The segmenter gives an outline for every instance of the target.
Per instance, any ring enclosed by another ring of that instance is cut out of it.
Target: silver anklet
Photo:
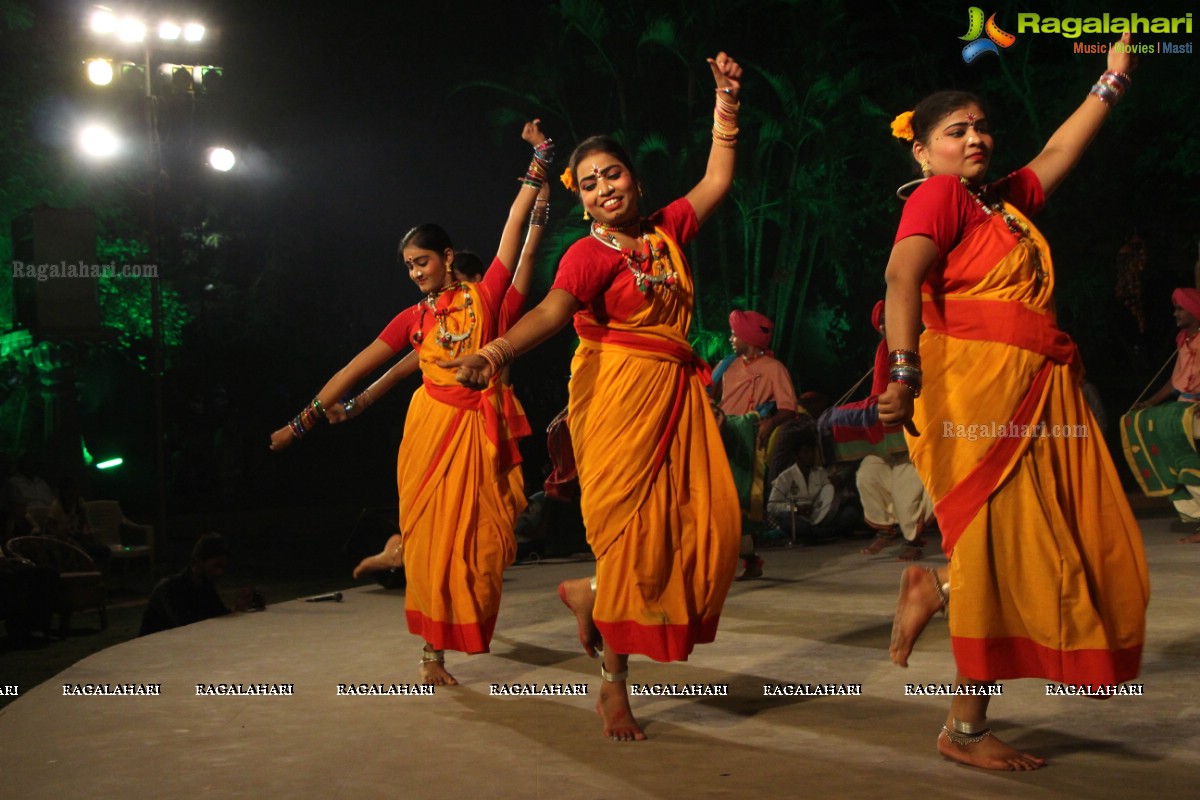
[[[590,579],[589,583],[592,593],[595,593],[597,589],[597,578],[594,574]]]
[[[601,665],[600,670],[603,680],[607,682],[624,682],[628,677],[628,669],[623,670],[615,673],[607,671],[603,665]]]
[[[939,579],[935,568],[925,568],[932,578],[934,583],[934,587],[940,602],[940,609],[944,615],[948,613],[949,597],[949,581],[943,584]]]
[[[429,663],[444,664],[444,650],[427,649],[423,649],[421,658],[419,663],[422,665]]]
[[[963,746],[978,743],[991,734],[990,728],[986,726],[986,722],[974,723],[967,723],[954,718],[952,722],[953,728],[943,725],[942,730],[950,741],[956,745]]]

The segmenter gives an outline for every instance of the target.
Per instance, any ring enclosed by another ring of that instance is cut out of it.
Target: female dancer
[[[497,254],[480,284],[456,282],[452,272],[454,252],[447,234],[437,225],[422,225],[409,231],[400,243],[400,257],[426,299],[398,315],[372,344],[338,372],[291,424],[272,435],[272,449],[278,449],[301,437],[324,416],[324,408],[348,393],[353,385],[410,343],[419,353],[423,384],[412,396],[398,457],[399,518],[407,580],[406,609],[409,630],[426,641],[421,661],[423,682],[440,685],[457,683],[444,667],[444,649],[474,653],[487,652],[498,613],[503,569],[515,558],[514,522],[525,503],[516,440],[530,429],[513,397],[492,383],[481,393],[466,390],[454,383],[454,374],[437,365],[439,360],[475,350],[494,337],[524,222],[544,181],[552,147],[532,122],[537,142],[532,163],[510,211]]]
[[[542,185],[529,218],[529,227],[519,261],[499,312],[498,334],[503,334],[521,314],[531,286],[534,267],[533,262],[549,218],[548,185]],[[366,389],[351,399],[337,403],[327,409],[327,418],[332,425],[355,418],[406,378],[419,370],[418,350],[413,349]],[[357,579],[371,572],[398,569],[403,566],[403,535],[398,533],[389,538],[380,552],[362,559],[353,572],[353,577]],[[482,263],[472,252],[458,251],[455,255],[453,271],[456,281],[478,283],[483,279]],[[513,393],[506,373],[501,378],[501,391],[508,395]],[[505,403],[517,403],[515,396],[503,399]]]
[[[986,726],[987,697],[980,688],[996,680],[1035,676],[1077,686],[1105,686],[1129,680],[1139,672],[1149,588],[1141,537],[1102,439],[1086,435],[1096,424],[1080,390],[1081,370],[1074,344],[1054,323],[1054,275],[1048,246],[1029,220],[1074,166],[1129,83],[1130,56],[1118,48],[1109,50],[1108,70],[1027,167],[989,185],[984,180],[994,146],[986,115],[973,95],[942,91],[923,100],[911,115],[911,131],[900,117],[893,126],[913,139],[912,152],[928,178],[907,201],[887,269],[886,330],[890,351],[890,383],[878,402],[882,422],[909,426],[911,458],[934,502],[949,570],[905,569],[892,637],[891,659],[904,667],[918,635],[933,614],[953,597],[950,632],[962,692],[954,697],[936,746],[949,759],[989,769],[1030,770],[1046,762],[997,740]],[[971,431],[1002,429],[1004,434],[969,435]]]
[[[584,649],[593,655],[601,634],[605,643],[599,704],[605,735],[621,741],[646,738],[630,710],[626,689],[628,654],[640,653],[660,661],[685,660],[695,644],[712,641],[736,564],[740,530],[736,489],[687,336],[693,304],[693,281],[681,250],[715,209],[732,184],[741,67],[722,52],[709,61],[717,90],[713,143],[704,177],[688,194],[647,218],[639,216],[637,180],[625,151],[609,137],[592,137],[576,147],[563,181],[577,190],[586,213],[595,218],[590,235],[575,243],[564,255],[554,285],[544,301],[521,319],[508,334],[473,355],[446,364],[459,367],[459,380],[470,386],[484,385],[517,354],[526,352],[574,319],[581,342],[572,364],[568,421],[576,456],[586,534],[597,559],[597,578],[566,583],[559,591],[577,616]]]

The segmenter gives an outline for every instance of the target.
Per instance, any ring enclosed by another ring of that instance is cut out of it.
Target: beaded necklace
[[[649,233],[642,233],[637,239],[639,246],[637,251],[620,247],[613,231],[621,231],[633,227],[632,224],[624,226],[611,226],[595,221],[591,228],[591,233],[597,240],[621,254],[624,264],[634,276],[636,288],[645,295],[655,288],[662,287],[674,292],[678,287],[679,275],[672,267],[669,257],[669,249],[661,237],[653,236]],[[649,265],[644,270],[641,265]],[[654,272],[657,264],[658,271]]]
[[[989,197],[985,199],[983,191],[960,176],[960,181],[984,213],[989,217],[999,215],[1017,238],[1019,243],[1031,250],[1035,274],[1034,293],[1038,292],[1047,275],[1043,268],[1040,252],[1032,239],[1032,235],[1028,226],[1008,210],[1001,199],[988,191]]]
[[[437,334],[434,340],[446,350],[451,350],[454,345],[470,338],[476,325],[476,318],[473,308],[473,301],[467,285],[457,281],[443,289],[429,293],[420,304],[420,318],[412,340],[419,345],[424,339],[424,319],[427,309],[433,314],[437,325]],[[445,320],[449,315],[462,310],[466,310],[469,322],[468,330],[460,333],[451,333],[445,326]],[[460,289],[464,304],[442,309],[437,309],[437,302],[442,293]]]

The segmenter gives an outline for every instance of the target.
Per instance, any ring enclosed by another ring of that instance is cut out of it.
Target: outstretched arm
[[[360,393],[344,403],[339,402],[327,408],[327,418],[332,425],[355,418],[381,397],[385,395],[402,381],[416,372],[419,367],[419,354],[414,350],[409,352],[383,375]]]
[[[736,137],[738,130],[738,120],[741,67],[723,51],[708,60],[716,86],[717,102],[714,114],[713,143],[711,147],[705,175],[686,197],[691,204],[701,225],[709,218],[732,186],[735,165]]]
[[[533,146],[535,154],[525,177],[511,207],[501,237],[496,256],[503,265],[511,272],[516,264],[521,244],[521,237],[537,196],[546,183],[549,160],[546,156],[552,157],[552,145],[540,128],[540,120],[535,119],[525,124],[522,133],[522,138]]]
[[[327,408],[350,391],[357,383],[395,355],[396,351],[380,339],[376,339],[333,376],[318,393],[313,403],[308,406],[301,416],[318,405],[322,408]],[[288,446],[297,436],[290,424],[279,429],[271,435],[271,450],[278,450]]]
[[[1116,73],[1128,83],[1128,76],[1133,67],[1133,56],[1115,45],[1109,48],[1107,70],[1098,85],[1108,84],[1105,91],[1089,94],[1081,105],[1058,129],[1050,138],[1041,153],[1027,165],[1037,176],[1047,197],[1052,193],[1078,162],[1110,112],[1112,106],[1120,96],[1121,78],[1107,79],[1110,74]],[[1126,45],[1130,43],[1130,34],[1125,32],[1117,44]]]
[[[483,349],[495,348],[498,342],[505,342],[510,351],[500,364],[492,361],[478,352],[440,363],[444,368],[458,367],[457,380],[466,386],[479,389],[486,387],[493,374],[516,356],[525,353],[550,337],[568,323],[572,316],[580,307],[579,301],[567,291],[560,289],[551,289],[544,300],[536,307],[525,314],[503,337],[488,345]]]

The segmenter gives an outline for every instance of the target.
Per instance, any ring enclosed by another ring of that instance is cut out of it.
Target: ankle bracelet
[[[624,682],[628,677],[628,669],[617,672],[608,672],[602,664],[600,670],[602,678],[607,682]]]
[[[956,745],[963,746],[978,743],[991,734],[990,728],[986,726],[986,720],[978,723],[972,723],[962,722],[956,718],[952,720],[952,727],[942,726],[942,730],[950,741]]]
[[[936,570],[933,568],[926,568],[932,579],[940,604],[940,609],[944,614],[948,613],[949,597],[949,592],[950,586],[949,582],[943,583],[939,580]]]

